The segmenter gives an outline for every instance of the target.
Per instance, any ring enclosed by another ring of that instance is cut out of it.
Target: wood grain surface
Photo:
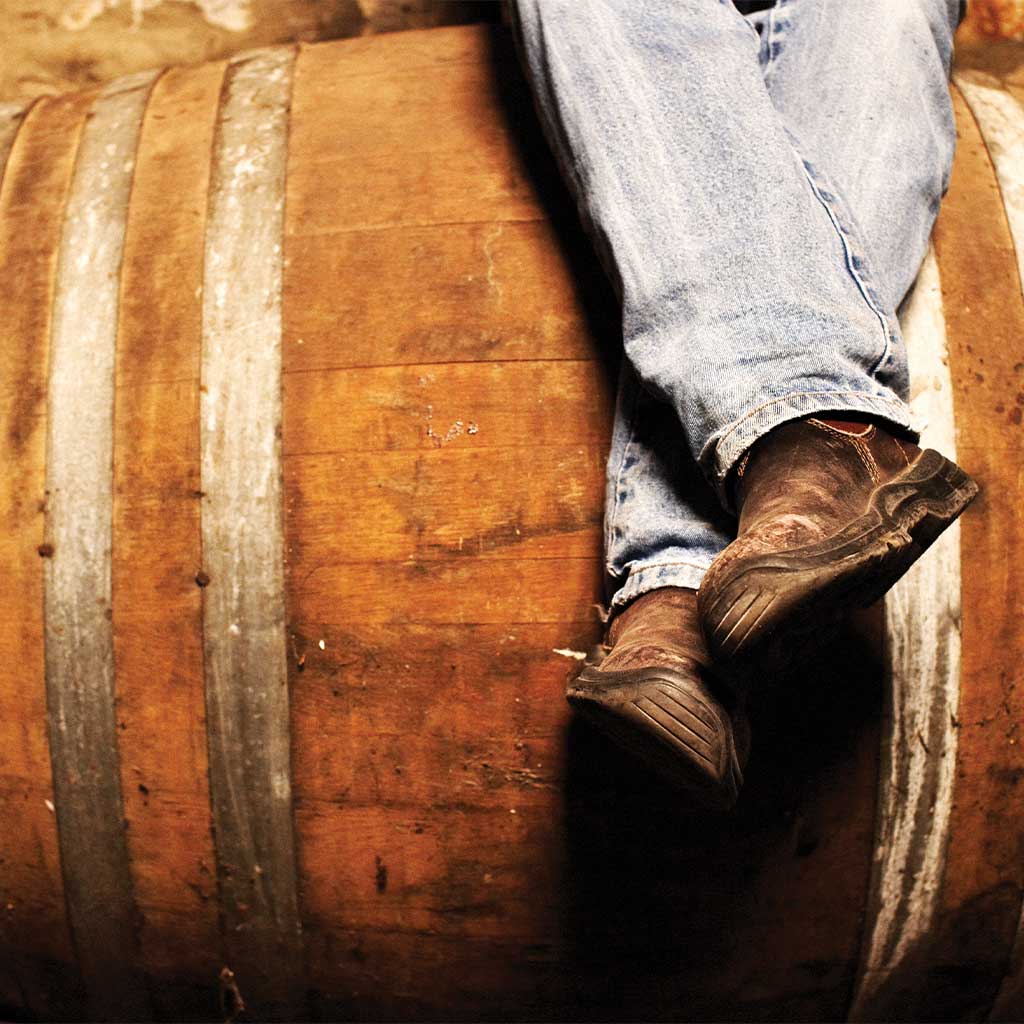
[[[905,749],[927,708],[886,689],[882,609],[864,612],[805,677],[754,700],[755,746],[741,803],[730,817],[700,815],[567,710],[564,680],[601,633],[603,468],[616,387],[618,314],[541,136],[505,32],[471,27],[324,44],[246,58],[163,73],[141,112],[119,270],[113,403],[111,610],[115,687],[107,703],[117,734],[105,753],[124,799],[133,955],[158,1019],[225,1019],[246,1000],[249,1016],[359,1020],[842,1020],[866,975],[898,964],[913,986],[883,993],[897,1016],[1012,1018],[1020,1004],[1021,867],[1018,838],[1020,613],[1015,558],[1023,363],[1013,354],[1024,320],[1013,242],[983,138],[957,94],[962,145],[936,238],[927,333],[941,363],[940,287],[961,459],[986,490],[965,518],[961,695],[948,658],[910,659],[919,689],[935,678],[956,721],[927,722],[926,751]],[[0,557],[9,596],[0,615],[0,797],[3,801],[0,1002],[45,1019],[74,1019],[97,993],[84,984],[66,920],[64,883],[82,846],[61,859],[47,729],[43,614],[46,396],[56,261],[64,209],[91,95],[39,103],[17,129],[0,190],[0,275],[12,314],[0,320],[0,426],[7,441]],[[879,862],[891,879],[926,862],[931,875],[886,918]],[[931,610],[921,583],[915,612],[893,601],[888,629],[906,648]],[[889,807],[906,785],[900,846],[876,819],[882,742]],[[932,625],[956,632],[954,595],[946,595]],[[948,811],[948,840],[928,828]]]
[[[364,43],[303,48],[296,68],[288,181],[284,293],[284,439],[296,809],[309,972],[319,1014],[355,1018],[638,1015],[741,1014],[776,1003],[796,1015],[840,1014],[852,987],[871,852],[877,731],[869,719],[879,689],[837,674],[834,699],[849,721],[812,702],[829,742],[788,753],[785,714],[765,717],[761,782],[739,822],[694,819],[623,757],[567,715],[561,691],[573,661],[559,651],[586,648],[598,635],[600,511],[615,379],[593,326],[583,288],[599,288],[588,244],[561,211],[571,210],[546,155],[515,140],[539,138],[507,40],[477,30],[395,38],[387,55]],[[519,137],[502,127],[511,109],[524,119]],[[846,880],[840,911],[830,881],[839,871]],[[755,964],[745,952],[764,943],[772,952]],[[743,879],[758,879],[756,911]]]
[[[202,273],[210,156],[224,65],[210,64],[197,69],[170,69],[155,83],[141,127],[135,173],[125,235],[117,345],[116,399],[114,412],[113,615],[121,780],[137,908],[140,966],[157,981],[151,988],[158,1015],[197,1014],[214,1002],[222,956],[216,893],[216,864],[211,833],[202,650],[201,591],[196,579],[202,565],[199,517],[199,411]]]
[[[963,577],[962,664],[957,776],[941,912],[930,971],[931,985],[922,1015],[956,1019],[989,1011],[1005,974],[1020,915],[1024,876],[1018,834],[1008,823],[1017,819],[1024,776],[1024,755],[1018,733],[1024,707],[1019,668],[1024,662],[1024,639],[1019,628],[1022,606],[1019,560],[1014,553],[1021,539],[1016,499],[1021,487],[1021,419],[1024,402],[1024,368],[1018,344],[1024,333],[1024,307],[1015,254],[998,183],[977,124],[958,90],[953,91],[960,140],[953,179],[936,228],[935,243],[940,259],[957,414],[958,448],[965,469],[982,482],[983,492],[964,516],[961,527],[965,562],[972,570]]]
[[[0,908],[5,955],[18,997],[14,1005],[31,1005],[43,1016],[59,1016],[82,995],[68,927],[56,829],[47,722],[41,555],[48,553],[44,545],[46,410],[50,317],[63,218],[80,132],[94,95],[82,94],[38,102],[22,123],[4,170],[0,195],[0,277],[5,296],[5,314],[0,319],[0,434],[4,442],[4,472],[0,481],[0,505],[4,522],[0,543],[5,595],[0,616],[0,743],[4,751],[2,775],[4,826],[0,831],[0,857],[2,861]]]

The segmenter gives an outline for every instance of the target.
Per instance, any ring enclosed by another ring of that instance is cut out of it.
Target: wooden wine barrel
[[[614,376],[614,310],[537,129],[509,42],[497,29],[462,28],[262,51],[0,111],[0,434],[3,438],[0,639],[0,1000],[9,1019],[224,1019],[245,1003],[248,1018],[377,1020],[588,1019],[1012,1019],[1024,1013],[1019,724],[1024,706],[1018,519],[1024,320],[1017,252],[1024,253],[1019,175],[1024,129],[1018,98],[977,76],[953,89],[962,138],[931,255],[904,317],[928,437],[983,481],[985,493],[886,602],[884,664],[869,633],[850,632],[831,669],[762,714],[743,800],[731,817],[702,817],[570,715],[562,697],[565,674],[600,632],[600,515]]]

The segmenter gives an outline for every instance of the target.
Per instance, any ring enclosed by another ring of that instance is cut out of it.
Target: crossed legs
[[[895,312],[919,268],[948,177],[955,134],[947,88],[953,34],[961,13],[958,0],[779,0],[771,10],[744,17],[729,0],[514,0],[513,19],[546,131],[622,304],[624,359],[607,479],[606,564],[611,612],[617,617],[643,595],[673,587],[695,592],[746,518],[769,535],[780,530],[738,503],[736,483],[752,454],[776,447],[776,460],[760,457],[761,479],[784,475],[775,440],[785,424],[827,421],[851,438],[868,429],[908,444],[916,437],[908,408],[906,356]],[[715,646],[730,623],[712,622],[704,601],[703,630]],[[787,433],[789,453],[818,438],[799,427]],[[849,527],[845,521],[815,523],[814,538]],[[872,470],[862,512],[866,515],[876,485],[888,481]],[[891,565],[869,587],[886,586],[901,566]],[[784,634],[797,610],[765,627]],[[904,469],[919,457],[911,444]]]

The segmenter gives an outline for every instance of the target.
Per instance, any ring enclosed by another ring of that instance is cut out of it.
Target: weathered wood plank
[[[1005,88],[981,75],[968,73],[956,76],[956,83],[976,120],[997,177],[1008,227],[1016,254],[1018,275],[1024,282],[1024,188],[1020,182],[1024,163],[1024,94],[1012,88]],[[1011,1021],[1024,1015],[1024,914],[1022,912],[1006,975],[999,988],[989,1019]],[[1018,383],[1018,395],[1006,394],[1006,398],[1013,398],[1018,410],[1024,403],[1024,393]],[[1021,474],[1018,467],[1016,481],[1019,493]],[[1009,456],[1020,466],[1020,454]],[[1020,416],[1011,412],[1011,421]],[[1011,468],[1007,479],[1013,479]],[[1022,436],[1017,432],[1018,444]]]
[[[588,608],[579,621],[547,624],[427,625],[411,623],[372,626],[353,621],[343,628],[295,632],[292,651],[304,661],[294,680],[296,731],[318,737],[295,750],[296,776],[303,780],[303,801],[344,797],[346,802],[361,804],[379,798],[387,805],[431,806],[485,799],[508,788],[549,789],[560,759],[551,752],[560,742],[569,715],[563,692],[566,676],[576,662],[561,651],[585,648],[600,631],[595,609]],[[387,769],[366,772],[366,766],[380,764]],[[336,757],[338,749],[349,749],[349,757]]]
[[[393,60],[366,59],[366,49],[344,43],[304,49],[297,70],[292,117],[292,155],[288,187],[288,233],[311,233],[385,225],[405,225],[537,219],[540,209],[513,137],[503,122],[499,81],[492,64],[490,35],[486,29],[436,33],[438,50],[455,59],[431,59],[430,88],[422,88],[423,68]],[[423,39],[398,44],[427,49]],[[346,65],[359,68],[359,75],[345,74]]]
[[[203,277],[201,427],[202,548],[204,581],[203,624],[209,762],[220,901],[227,961],[262,1016],[303,1017],[304,986],[292,810],[284,584],[281,467],[281,292],[284,186],[294,51],[280,48],[243,54],[229,63],[215,135]]]
[[[607,373],[594,361],[529,362],[415,365],[292,373],[286,365],[284,382],[285,458],[298,454],[411,450],[427,451],[447,447],[477,450],[495,447],[592,446],[605,443],[609,429],[613,399]],[[318,415],[320,409],[340,410],[337,415]]]
[[[312,566],[302,579],[302,610],[308,621],[334,626],[354,621],[369,623],[393,622],[470,624],[535,622],[540,623],[574,621],[600,597],[601,566],[590,559],[553,559],[508,560],[422,561],[405,563],[351,562],[341,565]]]
[[[999,82],[979,73],[964,72],[955,76],[956,85],[979,126],[998,181],[1004,210],[1010,232],[1016,246],[1018,274],[1024,281],[1024,250],[1020,247],[1024,239],[1024,181],[1020,175],[1024,166],[1024,109],[1012,93],[1003,88]]]
[[[114,647],[122,785],[133,885],[139,910],[140,967],[151,977],[157,1014],[173,1018],[184,1010],[163,1002],[166,979],[188,975],[214,981],[222,965],[211,837],[203,678],[201,592],[195,577],[202,564],[199,503],[199,410],[202,271],[210,154],[224,65],[212,64],[193,69],[171,69],[155,84],[142,125],[125,235],[116,360],[112,566]]]
[[[600,542],[606,453],[603,446],[489,449],[485,451],[449,446],[440,450],[293,456],[285,460],[285,484],[288,495],[289,557],[297,564],[341,564],[350,559],[390,561],[454,559],[474,557],[527,558],[603,557]]]
[[[0,792],[4,826],[0,831],[0,924],[5,950],[11,951],[28,1009],[43,1018],[59,1017],[68,1011],[60,1004],[78,988],[77,972],[71,968],[47,980],[46,964],[70,964],[74,957],[69,933],[57,835],[46,720],[42,562],[39,552],[44,540],[46,389],[51,309],[63,214],[81,128],[94,94],[39,101],[26,118],[11,149],[0,191],[0,275],[5,311],[0,320],[0,380],[16,382],[0,394],[0,433],[4,446],[4,471],[0,476],[0,563],[6,596],[0,607],[0,742],[7,781]]]
[[[579,283],[570,274],[551,224],[543,220],[504,222],[485,219],[476,223],[360,230],[350,227],[304,235],[315,227],[298,219],[286,246],[293,269],[286,277],[285,305],[290,370],[407,363],[592,357],[594,345],[575,293]],[[343,174],[333,183],[331,165],[317,177],[316,192],[355,188],[365,196],[365,186]],[[289,197],[299,195],[300,181],[289,181]],[[480,216],[491,208],[481,203]]]
[[[1024,659],[1024,639],[1019,628],[1024,606],[1020,564],[1017,500],[1021,483],[1022,413],[1024,409],[1024,368],[1018,341],[1024,334],[1024,308],[1015,252],[997,180],[975,120],[959,92],[953,91],[960,139],[953,180],[937,224],[935,242],[941,265],[961,464],[982,484],[982,493],[961,520],[963,558],[970,569],[962,579],[962,664],[956,789],[941,906],[932,958],[931,981],[921,1015],[964,1016],[987,1012],[1002,981],[1020,913],[1024,876],[1017,835],[1004,824],[1018,813],[1024,776],[1024,751],[1017,735],[1024,712],[1024,689],[1017,684]]]

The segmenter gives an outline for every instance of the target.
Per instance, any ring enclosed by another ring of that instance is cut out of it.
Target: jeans
[[[948,88],[953,33],[962,15],[960,0],[779,0],[771,9],[741,13],[730,0],[511,0],[512,22],[546,133],[621,302],[624,353],[607,475],[605,519],[606,579],[612,613],[656,586],[697,587],[713,558],[736,536],[729,489],[730,473],[753,443],[783,422],[814,414],[865,414],[897,434],[917,436],[908,408],[906,355],[896,313],[921,264],[951,168],[955,130]]]

